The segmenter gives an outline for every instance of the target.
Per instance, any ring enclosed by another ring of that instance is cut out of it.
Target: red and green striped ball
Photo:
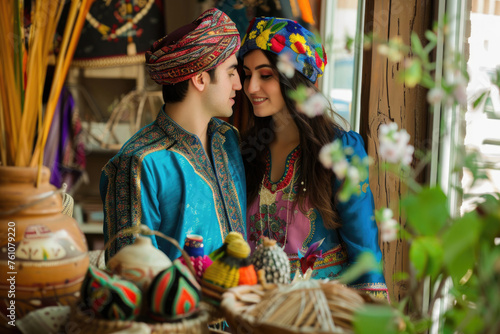
[[[95,312],[98,318],[110,320],[131,320],[138,316],[140,312],[142,296],[140,291],[135,284],[124,280],[116,279],[110,276],[105,272],[94,267],[89,267],[85,278],[81,288],[81,295],[84,305],[89,309]]]
[[[148,297],[149,309],[151,313],[151,318],[158,320],[173,320],[191,315],[197,311],[201,296],[200,287],[193,275],[179,260],[175,260],[172,266],[158,273],[151,283],[148,293]]]

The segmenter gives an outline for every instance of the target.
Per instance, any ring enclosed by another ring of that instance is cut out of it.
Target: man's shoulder
[[[228,136],[235,136],[239,141],[240,135],[238,129],[234,126],[229,123],[217,118],[213,118],[217,125],[217,131],[227,137]]]
[[[167,149],[173,145],[175,141],[170,137],[155,123],[151,123],[140,130],[135,134],[124,144],[120,150],[108,163],[108,164],[116,165],[130,162],[130,160],[142,160],[147,155],[158,151]]]

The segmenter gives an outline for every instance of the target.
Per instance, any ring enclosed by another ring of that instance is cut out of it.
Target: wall
[[[197,0],[164,0],[164,7],[166,22],[166,29],[167,33],[171,32],[177,28],[182,26],[193,21],[198,15],[202,13],[202,7]]]

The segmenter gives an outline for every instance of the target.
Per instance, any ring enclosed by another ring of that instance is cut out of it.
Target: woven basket
[[[211,303],[206,301],[207,300],[202,300],[200,304],[200,308],[207,312],[209,315],[209,323],[210,325],[219,323],[225,321],[224,315],[222,313],[220,309],[220,307],[218,307]]]
[[[208,311],[200,305],[199,310],[195,313],[189,316],[174,322],[150,323],[151,322],[111,320],[97,319],[92,311],[82,311],[77,305],[73,308],[69,323],[80,329],[79,333],[100,334],[104,334],[113,333],[125,330],[129,333],[153,333],[157,334],[168,333],[181,333],[186,334],[205,333],[209,333],[208,324],[210,316]],[[115,239],[126,234],[139,233],[143,235],[155,235],[163,238],[179,249],[191,273],[196,277],[195,272],[188,255],[179,245],[175,239],[167,236],[160,232],[151,230],[145,226],[141,225],[123,230],[108,241],[103,250],[104,252]]]
[[[273,284],[249,286],[241,286],[229,289],[223,296],[221,309],[234,333],[273,334],[315,333],[321,334],[328,333],[352,333],[352,323],[354,312],[366,303],[379,303],[375,299],[364,292],[349,288],[333,281],[321,281],[311,280],[292,285],[279,285]]]
[[[200,285],[201,284],[203,300],[202,303],[203,308],[209,312],[210,316],[209,324],[219,323],[225,321],[225,317],[222,311],[220,305],[221,300],[222,302],[223,295],[228,289],[221,287],[201,279]],[[265,270],[258,270],[257,273],[259,284],[266,284],[265,274]]]
[[[113,321],[98,319],[75,307],[72,312],[69,323],[72,326],[79,329],[79,334],[102,334],[115,333],[121,331],[127,330],[127,333],[153,333],[157,334],[164,333],[188,334],[209,333],[208,325],[209,315],[206,311],[200,311],[192,316],[173,323],[150,323],[135,321]]]
[[[72,196],[66,193],[64,193],[62,194],[63,202],[63,208],[62,213],[71,217],[73,216],[74,204],[74,200]]]

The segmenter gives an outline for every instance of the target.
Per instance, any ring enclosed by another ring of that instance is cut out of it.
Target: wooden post
[[[428,122],[430,121],[426,99],[426,90],[420,87],[410,88],[400,81],[399,76],[404,69],[404,59],[397,63],[390,62],[387,57],[377,53],[377,44],[373,43],[371,50],[364,51],[361,96],[360,133],[364,138],[368,154],[373,157],[375,162],[370,169],[370,186],[374,195],[376,209],[387,207],[392,209],[401,226],[405,226],[405,219],[399,215],[399,201],[406,191],[405,185],[397,177],[383,171],[378,151],[379,146],[378,135],[380,125],[392,122],[407,130],[411,137],[411,143],[417,150],[426,148],[429,136]],[[405,44],[410,45],[410,38],[412,31],[416,32],[425,46],[424,32],[432,27],[434,8],[433,1],[427,0],[366,0],[365,17],[365,33],[372,33],[383,40],[399,37]],[[389,290],[391,300],[400,301],[408,287],[405,282],[393,282],[393,275],[397,272],[408,272],[409,268],[408,253],[408,246],[406,242],[400,239],[392,242],[381,244],[385,266],[384,273]],[[426,178],[422,177],[418,182],[424,182]],[[405,59],[412,55],[405,55]]]

